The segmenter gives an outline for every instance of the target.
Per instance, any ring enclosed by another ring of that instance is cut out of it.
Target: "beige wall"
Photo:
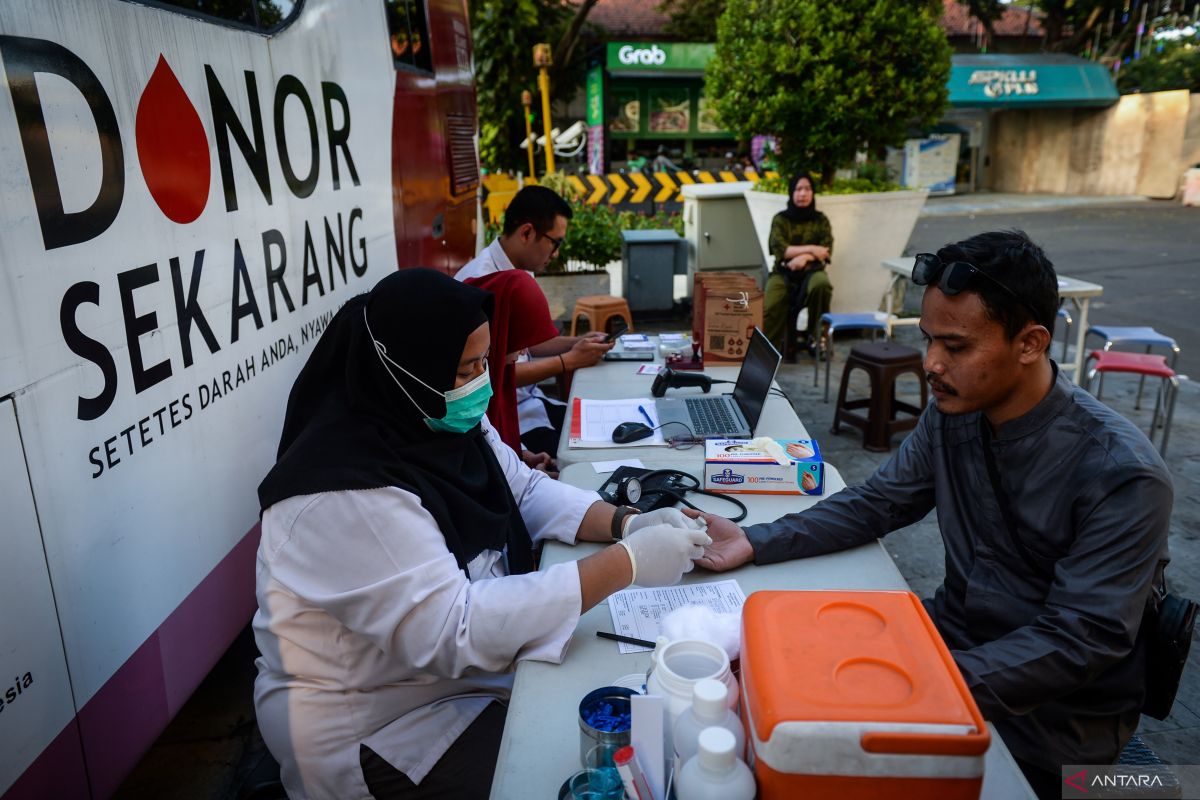
[[[1106,109],[1005,110],[992,115],[990,185],[994,191],[1106,195],[1137,194],[1161,198],[1175,197],[1184,169],[1200,161],[1200,95],[1183,90],[1123,96],[1117,104]]]

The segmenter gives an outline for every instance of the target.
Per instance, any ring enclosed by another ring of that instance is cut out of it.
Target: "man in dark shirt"
[[[1060,797],[1062,765],[1112,763],[1136,728],[1145,691],[1145,648],[1139,631],[1145,610],[1161,591],[1173,494],[1167,467],[1140,430],[1063,377],[1048,355],[1058,302],[1056,274],[1041,249],[1020,232],[989,232],[917,257],[913,281],[927,285],[920,324],[928,346],[924,364],[934,400],[896,454],[862,485],[836,493],[808,511],[744,529],[706,513],[712,543],[698,564],[716,570],[822,554],[860,545],[919,520],[936,507],[946,553],[945,582],[926,604],[984,715],[992,721],[1040,796]]]

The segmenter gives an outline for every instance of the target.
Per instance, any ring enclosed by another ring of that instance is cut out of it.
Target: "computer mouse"
[[[649,437],[653,435],[653,429],[643,423],[637,422],[624,422],[615,427],[612,434],[612,442],[620,444],[634,442]]]

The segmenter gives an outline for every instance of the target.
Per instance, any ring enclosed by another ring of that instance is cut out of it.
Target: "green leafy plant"
[[[677,212],[668,212],[661,209],[652,214],[646,214],[630,210],[618,212],[618,219],[620,230],[674,230],[678,235],[683,236],[684,226],[682,215]]]
[[[1161,91],[1177,89],[1186,89],[1193,93],[1200,92],[1200,43],[1189,42],[1166,45],[1161,52],[1153,52],[1122,66],[1117,75],[1117,85],[1120,93]]]
[[[538,185],[548,188],[554,191],[569,202],[573,200],[582,200],[576,187],[570,182],[566,173],[557,170],[556,172],[544,175],[537,181]]]
[[[481,163],[490,169],[515,171],[528,169],[526,152],[517,146],[526,134],[520,93],[525,90],[533,92],[532,125],[535,136],[542,133],[541,104],[532,57],[532,47],[539,42],[553,43],[553,63],[550,69],[552,101],[567,103],[583,84],[586,68],[584,48],[578,46],[587,15],[597,0],[586,0],[572,5],[554,0],[473,0],[469,5],[475,67],[475,87],[479,122]]]
[[[834,195],[897,191],[904,188],[891,179],[891,172],[884,164],[877,162],[868,162],[859,166],[854,177],[848,178],[835,178],[832,184],[821,189],[821,194]],[[780,177],[774,178],[763,178],[756,183],[754,189],[763,192],[781,194],[786,194],[789,188],[788,184],[789,178]],[[814,172],[814,177],[820,182],[820,175]]]
[[[601,204],[590,205],[575,199],[571,204],[573,216],[568,227],[567,235],[555,259],[548,268],[547,272],[563,272],[567,261],[580,262],[601,270],[610,262],[620,258],[622,242],[619,216],[609,206]]]
[[[837,167],[850,163],[857,151],[873,152],[886,145],[900,146],[911,125],[923,126],[936,122],[946,107],[951,48],[938,22],[943,4],[934,0],[840,0],[836,4],[819,0],[729,0],[718,23],[715,53],[706,70],[705,94],[714,99],[723,122],[742,136],[773,134],[780,143],[779,166],[785,176],[806,167],[825,176],[824,186],[829,187]]]

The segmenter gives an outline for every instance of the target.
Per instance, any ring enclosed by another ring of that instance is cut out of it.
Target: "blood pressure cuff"
[[[653,470],[626,466],[622,466],[612,473],[598,491],[604,500],[615,505],[630,505],[644,513],[660,508],[674,506],[687,491],[698,487],[697,479],[686,473],[673,470]],[[637,502],[630,501],[625,492],[626,480],[631,477],[640,478],[642,494]]]

